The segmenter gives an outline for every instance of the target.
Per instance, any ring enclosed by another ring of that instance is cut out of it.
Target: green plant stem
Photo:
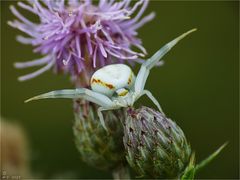
[[[122,165],[121,165],[114,170],[113,171],[113,176],[114,180],[126,179],[130,179],[129,171],[127,167]]]

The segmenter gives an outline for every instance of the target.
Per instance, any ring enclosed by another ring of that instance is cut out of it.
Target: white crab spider
[[[149,59],[142,64],[136,78],[135,77],[131,69],[127,65],[121,64],[114,64],[106,66],[100,69],[94,73],[91,79],[91,86],[92,90],[84,88],[72,89],[59,90],[50,92],[40,95],[34,97],[25,101],[28,102],[34,100],[50,98],[69,98],[74,99],[81,98],[90,101],[99,105],[98,111],[98,115],[101,123],[105,129],[107,129],[104,122],[102,111],[118,109],[118,108],[132,106],[139,98],[145,94],[149,97],[158,108],[162,112],[161,106],[151,93],[150,91],[144,89],[146,81],[148,77],[150,71],[167,52],[182,39],[192,32],[196,31],[196,29],[192,29],[176,38],[164,46],[158,51]]]

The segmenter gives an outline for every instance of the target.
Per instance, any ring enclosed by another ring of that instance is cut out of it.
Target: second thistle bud
[[[83,100],[76,100],[74,103],[75,119],[73,128],[74,132],[75,140],[77,148],[80,153],[82,160],[88,164],[102,170],[112,170],[118,168],[119,165],[123,165],[127,163],[124,156],[124,147],[122,142],[123,130],[120,119],[123,118],[124,114],[121,109],[116,111],[108,111],[104,117],[105,123],[108,129],[108,132],[103,128],[99,120],[97,113],[97,105]]]
[[[127,112],[127,117],[124,126],[124,136],[123,140],[126,152],[126,157],[129,164],[140,176],[145,176],[157,178],[175,178],[180,177],[189,162],[191,151],[190,147],[181,128],[174,122],[170,119],[166,118],[163,114],[150,108],[142,107],[138,109],[129,108]]]

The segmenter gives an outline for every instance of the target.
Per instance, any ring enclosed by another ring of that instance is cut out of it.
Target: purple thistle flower
[[[78,77],[81,72],[90,68],[92,73],[94,68],[98,68],[111,63],[123,63],[126,59],[128,63],[141,62],[141,58],[147,52],[141,44],[141,40],[137,36],[137,29],[155,17],[153,12],[143,18],[141,18],[149,2],[145,0],[138,1],[132,6],[130,6],[131,0],[124,0],[119,2],[100,0],[98,4],[87,1],[69,0],[65,2],[64,0],[48,0],[40,1],[34,0],[32,1],[28,0],[27,3],[18,2],[18,6],[33,13],[39,17],[40,23],[32,22],[19,13],[14,6],[10,6],[10,10],[19,19],[7,22],[9,25],[20,30],[28,35],[29,37],[17,36],[17,40],[24,44],[30,44],[35,47],[34,52],[41,53],[43,57],[32,61],[15,63],[15,68],[23,68],[37,66],[44,66],[35,72],[20,77],[19,80],[22,81],[33,78],[54,67],[55,72],[60,72],[69,73],[74,77]],[[130,49],[131,45],[140,49],[140,53]],[[133,14],[135,15],[132,19]]]

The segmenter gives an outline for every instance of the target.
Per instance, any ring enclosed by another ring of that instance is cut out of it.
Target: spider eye
[[[127,95],[129,91],[125,88],[121,88],[121,89],[116,90],[116,93],[117,95],[122,97]]]
[[[125,88],[130,88],[130,90],[133,86],[135,81],[135,77],[131,69],[131,68],[126,65],[122,64],[115,64],[111,65],[105,66],[104,67],[96,71],[93,75],[91,79],[91,87],[93,91],[101,93],[106,95],[110,97],[114,95],[119,96],[118,93],[114,94],[118,89]],[[123,94],[127,92],[125,91],[124,90]]]

